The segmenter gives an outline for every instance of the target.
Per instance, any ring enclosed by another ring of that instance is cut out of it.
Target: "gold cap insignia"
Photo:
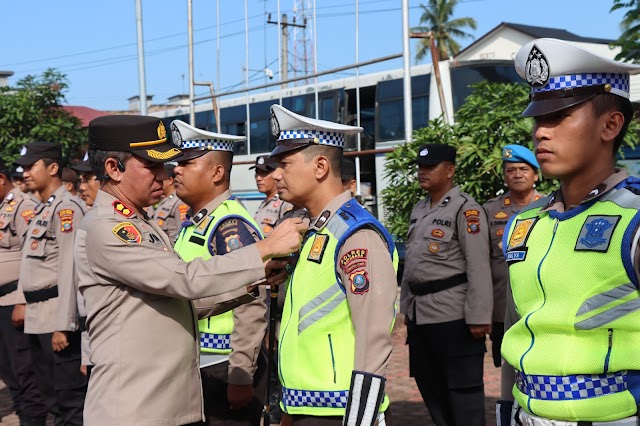
[[[161,120],[158,126],[157,131],[159,139],[165,139],[167,134],[166,129],[162,121]]]

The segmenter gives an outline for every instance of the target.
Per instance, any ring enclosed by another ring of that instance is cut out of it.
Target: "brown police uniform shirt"
[[[488,225],[484,210],[472,197],[464,193],[456,186],[447,192],[436,206],[431,206],[429,197],[419,201],[412,211],[409,228],[405,264],[401,289],[401,312],[420,325],[453,321],[463,319],[470,325],[490,324],[493,306],[493,295],[490,266]],[[432,294],[416,295],[411,292],[408,284],[427,285],[433,281],[447,279],[466,272],[468,282]]]
[[[508,283],[508,267],[503,255],[502,246],[502,240],[505,230],[505,226],[510,218],[527,205],[518,205],[512,199],[509,191],[497,197],[490,199],[483,206],[488,218],[491,249],[491,270],[493,285],[493,298],[494,302],[492,322],[504,322],[505,311],[506,307],[506,295]],[[537,201],[542,196],[534,189],[531,201]]]
[[[265,199],[260,205],[254,216],[254,219],[259,226],[262,233],[265,237],[269,235],[278,222],[283,218],[283,215],[293,209],[293,205],[280,199],[277,193],[270,199]]]
[[[35,205],[39,202],[28,193],[23,193],[19,188],[13,188],[0,203],[0,289],[4,294],[9,288],[1,288],[8,284],[14,286],[18,282],[23,244],[29,223],[35,213]],[[0,306],[8,306],[25,303],[22,292],[16,289],[0,296]]]
[[[149,424],[164,426],[193,423],[203,420],[203,405],[199,367],[199,335],[195,310],[190,300],[215,295],[221,303],[247,296],[247,285],[264,279],[264,265],[256,245],[244,247],[231,253],[206,260],[198,258],[186,264],[173,250],[169,238],[154,222],[139,216],[107,192],[99,191],[94,205],[80,225],[77,235],[75,248],[76,272],[87,309],[87,321],[91,342],[91,361],[94,365],[85,404],[84,419],[87,425],[132,425]]]
[[[189,207],[174,193],[162,199],[159,203],[153,210],[150,216],[156,223],[169,237],[172,243],[174,243],[181,229],[182,222],[186,220]]]
[[[397,293],[397,280],[391,256],[383,239],[376,231],[366,228],[358,231],[345,241],[339,252],[335,268],[345,288],[355,334],[355,355],[354,370],[363,371],[386,377],[388,363],[392,348],[391,329],[395,316],[395,304]],[[348,190],[329,202],[319,217],[311,219],[310,231],[322,229],[341,206],[352,198]],[[352,281],[352,277],[364,274],[366,283],[355,286]],[[301,258],[298,262],[308,261]]]
[[[26,308],[24,330],[28,334],[42,334],[57,331],[75,331],[77,327],[77,289],[74,279],[74,266],[73,253],[74,239],[78,225],[85,213],[82,207],[63,185],[59,187],[48,199],[43,201],[36,206],[34,215],[27,230],[22,257],[19,280],[20,289],[26,293],[51,288],[57,286],[58,297],[32,303],[27,302]]]
[[[266,291],[260,286],[260,297],[239,306],[233,310],[234,322],[234,328],[231,337],[231,347],[232,351],[229,357],[228,382],[232,384],[252,384],[254,374],[257,368],[257,362],[263,338],[266,332],[267,322],[265,317],[266,309]],[[252,244],[261,238],[253,226],[235,217],[220,223],[210,242],[211,251],[216,255],[224,255],[242,247]],[[231,191],[226,191],[207,203],[198,213],[189,212],[189,221],[195,225],[210,226],[212,220],[209,215],[225,201],[231,197]],[[193,301],[200,319],[216,314],[215,298],[206,298]],[[226,236],[236,236],[237,245],[231,246],[226,243]]]

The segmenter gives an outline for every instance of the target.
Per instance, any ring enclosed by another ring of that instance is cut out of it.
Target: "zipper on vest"
[[[608,329],[608,348],[604,364],[604,373],[607,373],[609,368],[609,364],[612,347],[612,345],[613,329],[609,328],[611,329]]]
[[[331,358],[333,373],[333,378],[334,384],[337,383],[337,378],[335,360],[333,347],[332,342],[332,338],[331,334],[328,334],[328,338],[330,350]]]
[[[524,362],[524,358],[533,347],[535,340],[535,336],[533,331],[529,325],[529,320],[531,316],[542,308],[546,302],[546,295],[541,278],[541,267],[549,253],[553,244],[559,222],[559,218],[556,218],[553,229],[551,241],[550,241],[546,252],[538,265],[537,272],[537,277],[540,289],[543,295],[543,304],[536,310],[528,314],[525,319],[525,325],[531,336],[531,342],[529,348],[524,352],[520,358],[520,371],[525,375]],[[531,408],[531,396],[527,394],[527,408],[530,413],[535,414]]]

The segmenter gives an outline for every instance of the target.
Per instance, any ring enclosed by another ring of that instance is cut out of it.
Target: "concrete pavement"
[[[394,426],[429,426],[433,425],[413,379],[408,376],[408,348],[405,344],[406,338],[406,328],[403,321],[403,317],[399,315],[396,321],[392,337],[394,346],[389,369],[387,391],[391,400],[391,407]],[[487,349],[489,350],[485,356],[485,390],[487,421],[488,426],[495,425],[495,404],[500,394],[500,370],[494,367],[490,354],[490,340],[487,338]],[[2,382],[0,382],[0,414],[2,426],[20,426],[17,416],[12,412],[11,401],[8,390]]]

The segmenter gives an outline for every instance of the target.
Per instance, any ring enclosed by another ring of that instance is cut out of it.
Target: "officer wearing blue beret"
[[[640,250],[636,249],[639,237],[640,180],[616,168],[616,155],[633,115],[630,93],[630,74],[640,74],[640,65],[616,62],[564,41],[553,39],[537,39],[526,44],[515,55],[516,70],[531,86],[531,100],[523,115],[534,119],[532,134],[536,157],[543,175],[560,180],[560,186],[554,193],[523,208],[506,225],[502,242],[510,277],[502,355],[505,360],[503,378],[515,378],[515,383],[507,393],[503,387],[503,398],[516,401],[499,403],[498,424],[555,425],[637,425],[640,396],[640,358],[637,354],[640,343]]]
[[[535,182],[539,180],[538,173],[539,165],[533,152],[523,146],[515,144],[510,144],[503,147],[502,152],[504,182],[507,189],[503,194],[491,199],[483,206],[488,216],[491,248],[491,270],[493,285],[494,302],[492,320],[492,330],[490,335],[492,342],[492,353],[495,367],[500,367],[501,363],[500,349],[504,330],[504,323],[506,296],[508,281],[508,268],[502,253],[502,238],[505,226],[510,218],[526,205],[542,197],[535,188]]]

